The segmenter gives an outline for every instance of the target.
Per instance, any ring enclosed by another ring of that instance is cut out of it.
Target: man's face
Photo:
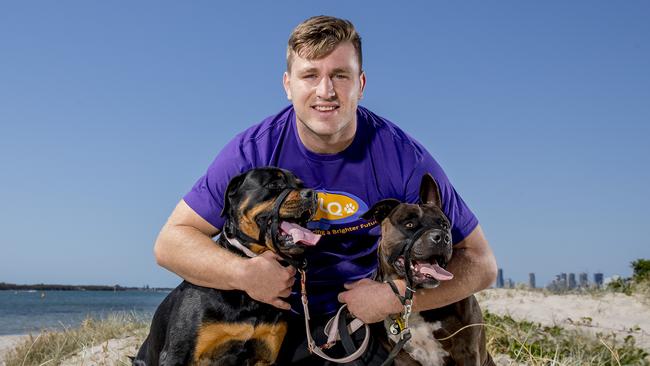
[[[307,60],[294,54],[291,69],[283,75],[283,83],[288,97],[292,102],[296,113],[298,126],[301,137],[306,133],[310,139],[316,139],[322,142],[337,142],[355,135],[356,127],[356,110],[365,86],[365,74],[361,73],[355,49],[351,43],[347,42],[339,45],[326,57],[316,60]]]

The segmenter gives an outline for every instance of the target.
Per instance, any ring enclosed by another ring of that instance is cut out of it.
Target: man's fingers
[[[259,255],[268,259],[272,259],[279,263],[277,264],[281,266],[288,272],[290,276],[295,276],[297,272],[296,268],[290,265],[284,266],[279,262],[283,260],[283,258],[274,252],[270,250],[268,250]]]
[[[292,277],[296,275],[297,271],[293,266],[289,266],[285,268],[287,269],[289,273]]]
[[[275,306],[277,308],[285,310],[290,310],[291,308],[291,306],[286,302],[277,298],[271,302],[271,305]]]
[[[284,298],[288,297],[291,293],[291,288],[287,288],[279,293],[279,297]]]
[[[337,297],[338,301],[342,303],[346,303],[346,292],[342,292],[337,295]]]
[[[271,250],[267,250],[260,254],[260,256],[267,258],[279,260],[280,258],[276,253]]]
[[[357,281],[346,283],[344,285],[345,289],[349,290],[368,282],[369,281],[373,282],[372,281],[372,280],[365,278]]]

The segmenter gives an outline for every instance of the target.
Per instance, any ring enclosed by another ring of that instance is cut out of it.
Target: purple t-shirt
[[[413,203],[418,202],[421,177],[428,172],[435,178],[440,188],[444,211],[452,223],[452,236],[454,244],[462,241],[478,224],[477,219],[454,189],[441,167],[421,145],[391,122],[359,106],[357,112],[357,131],[352,144],[340,153],[329,155],[313,153],[304,146],[298,137],[293,106],[289,106],[276,115],[270,117],[239,134],[223,148],[209,167],[207,171],[184,197],[184,201],[198,214],[217,228],[222,228],[225,219],[221,215],[225,190],[231,178],[254,167],[273,166],[290,170],[308,186],[318,192],[319,210],[308,228],[323,236],[317,245],[306,252],[308,264],[307,285],[311,314],[332,314],[338,307],[337,294],[342,291],[344,283],[370,277],[377,267],[377,237],[367,234],[372,225],[359,217],[379,200],[387,198]],[[294,311],[302,312],[297,286],[289,300]]]

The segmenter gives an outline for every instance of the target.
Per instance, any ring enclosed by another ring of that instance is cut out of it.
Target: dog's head
[[[320,237],[303,228],[316,212],[317,206],[317,195],[313,190],[305,188],[302,182],[289,171],[271,167],[253,169],[235,177],[230,182],[226,191],[222,216],[226,216],[226,224],[224,228],[226,235],[239,239],[242,244],[258,254],[271,249],[284,257],[299,259],[303,254],[305,245],[315,245]]]
[[[406,278],[406,266],[409,266],[414,287],[422,288],[433,288],[438,286],[440,282],[454,278],[452,274],[445,270],[447,264],[451,258],[452,253],[451,228],[450,222],[442,210],[440,195],[438,187],[431,175],[427,174],[422,178],[420,189],[420,204],[406,204],[394,199],[386,199],[378,202],[367,212],[361,216],[367,220],[374,219],[381,223],[381,236],[379,248],[380,273],[383,279]],[[410,251],[410,260],[408,260],[409,254],[405,252],[410,242],[415,239]],[[419,237],[415,238],[416,233]]]

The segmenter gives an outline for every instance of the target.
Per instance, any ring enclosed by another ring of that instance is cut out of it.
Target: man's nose
[[[316,93],[318,97],[328,99],[334,96],[335,94],[332,79],[328,76],[324,76],[320,81],[317,87]]]

